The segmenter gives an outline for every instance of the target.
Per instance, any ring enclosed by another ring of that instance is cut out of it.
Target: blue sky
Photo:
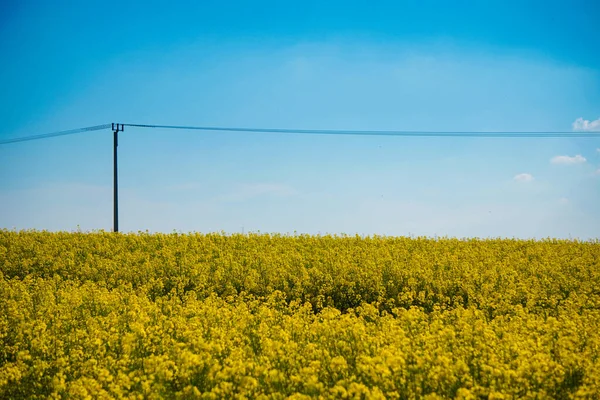
[[[5,56],[0,68],[1,139],[114,122],[216,126],[239,126],[313,129],[484,131],[493,130],[572,130],[580,117],[579,129],[600,130],[600,27],[600,5],[594,1],[530,1],[226,2],[209,1],[184,3],[93,1],[82,3],[29,1],[0,4],[0,50]],[[120,226],[122,231],[248,231],[487,237],[600,237],[600,139],[504,139],[422,138],[212,133],[127,128],[120,138]],[[108,130],[0,146],[0,227],[21,229],[76,230],[112,229],[112,133]]]

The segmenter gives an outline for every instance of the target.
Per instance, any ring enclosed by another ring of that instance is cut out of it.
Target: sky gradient
[[[0,5],[0,52],[11,55],[0,66],[2,124],[0,140],[112,122],[126,123],[314,129],[480,131],[600,131],[600,6],[594,1],[552,2],[483,1],[433,2],[286,2],[190,2],[177,8],[158,2],[86,1],[85,5],[31,1]],[[119,137],[121,231],[278,232],[487,237],[569,237],[587,239],[600,236],[600,139],[578,138],[546,139],[412,138],[172,131],[128,128]],[[0,146],[0,228],[63,230],[112,229],[112,133],[108,130]]]

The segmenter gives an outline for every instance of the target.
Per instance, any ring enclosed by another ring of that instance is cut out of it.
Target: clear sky
[[[600,2],[591,1],[258,1],[133,2],[104,0],[83,2],[49,1],[0,2],[0,81],[1,139],[31,135],[112,122],[156,124],[321,129],[482,131],[600,130]],[[476,237],[600,237],[600,139],[504,139],[376,137],[171,131],[128,128],[120,137],[120,230],[331,233]],[[112,230],[112,132],[106,130],[0,146],[0,227],[12,229]]]

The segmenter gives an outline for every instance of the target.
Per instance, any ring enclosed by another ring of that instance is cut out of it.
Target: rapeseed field
[[[479,239],[285,235],[168,234],[60,233],[0,230],[0,399],[76,398],[185,399],[309,399],[489,399],[600,398],[600,245],[599,241]]]

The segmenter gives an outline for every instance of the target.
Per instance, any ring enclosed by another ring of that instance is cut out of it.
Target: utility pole
[[[114,204],[114,208],[113,231],[118,233],[118,165],[117,158],[118,136],[118,132],[124,130],[124,125],[112,123],[112,128],[114,136],[114,145],[113,149],[114,165],[114,178],[113,182]]]

